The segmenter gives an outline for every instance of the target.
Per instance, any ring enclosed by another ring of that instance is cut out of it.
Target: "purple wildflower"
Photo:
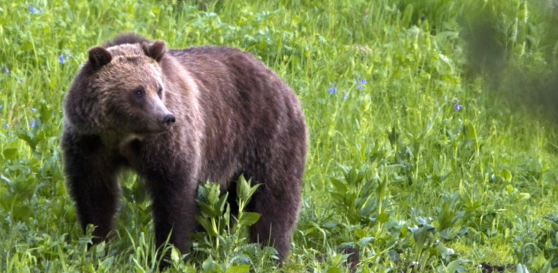
[[[3,105],[0,105],[0,110],[4,109],[3,108]]]
[[[359,83],[357,87],[358,90],[363,90],[363,86],[366,84],[366,80],[365,79],[361,79],[360,78]]]
[[[29,12],[33,14],[37,12],[35,8],[34,7],[30,7],[28,8]]]
[[[330,87],[328,90],[329,93],[333,94],[337,92],[337,89],[333,87]]]
[[[38,9],[38,13],[42,13],[43,10],[40,8]]]
[[[4,68],[4,73],[7,74],[9,74],[9,71],[7,67]]]
[[[62,53],[59,57],[59,62],[60,64],[64,64],[65,62],[64,56]]]
[[[36,127],[35,126],[35,120],[33,120],[30,124],[29,122],[29,127],[32,128]]]
[[[453,106],[454,106],[454,110],[457,111],[459,111],[463,108],[462,105],[458,104],[460,103],[455,102]]]
[[[346,100],[347,98],[347,97],[346,93],[343,93],[343,99]]]
[[[32,108],[32,112],[35,113],[38,111],[34,108]]]
[[[5,129],[9,129],[9,125],[6,123],[4,123],[3,126]]]

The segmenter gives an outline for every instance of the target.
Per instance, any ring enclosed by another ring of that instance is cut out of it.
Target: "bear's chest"
[[[134,169],[138,168],[141,164],[142,159],[145,157],[144,154],[145,152],[143,140],[137,139],[131,139],[126,141],[119,144],[115,152],[123,159],[127,166]]]

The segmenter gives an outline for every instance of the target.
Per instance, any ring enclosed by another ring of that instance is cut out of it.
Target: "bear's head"
[[[165,43],[161,41],[156,41],[152,43],[145,42],[132,44],[122,44],[106,48],[100,46],[91,48],[88,53],[88,60],[75,78],[65,99],[64,108],[66,123],[74,130],[83,134],[111,134],[126,137],[131,135],[142,136],[167,131],[175,121],[175,117],[167,108],[165,104],[165,95],[164,76],[160,65],[164,60],[166,49]]]

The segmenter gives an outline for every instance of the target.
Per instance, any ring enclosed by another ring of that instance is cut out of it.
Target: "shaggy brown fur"
[[[295,94],[280,78],[252,56],[237,49],[218,47],[196,47],[183,50],[167,50],[163,41],[151,43],[144,38],[132,35],[122,35],[100,47],[89,49],[89,59],[76,76],[64,101],[64,128],[62,139],[65,171],[69,192],[75,203],[80,223],[84,230],[89,223],[95,225],[95,243],[104,240],[113,227],[113,222],[120,190],[116,175],[124,168],[132,169],[146,181],[152,200],[157,245],[161,246],[170,234],[170,243],[183,252],[187,252],[189,244],[188,236],[197,228],[194,217],[198,212],[195,197],[198,184],[206,181],[219,182],[223,190],[234,191],[235,180],[241,172],[254,183],[263,184],[253,196],[248,209],[261,215],[260,219],[250,230],[250,241],[273,245],[277,249],[281,260],[287,256],[290,244],[290,232],[295,224],[300,203],[301,181],[307,147],[307,133],[301,109]]]

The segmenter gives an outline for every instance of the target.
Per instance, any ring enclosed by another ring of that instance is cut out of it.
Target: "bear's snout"
[[[161,122],[162,122],[163,125],[168,127],[175,123],[176,120],[174,115],[170,114],[168,114],[164,116]]]

